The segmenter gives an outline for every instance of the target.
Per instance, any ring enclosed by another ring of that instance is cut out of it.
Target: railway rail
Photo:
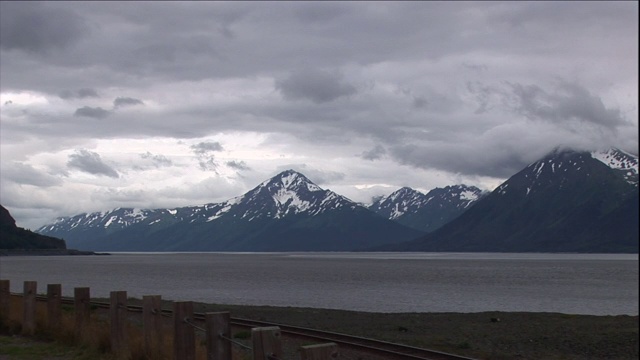
[[[321,342],[332,342],[338,344],[339,346],[382,356],[387,356],[394,359],[435,360],[474,360],[472,358],[421,348],[379,340],[345,334],[277,323],[247,319],[231,317],[230,321],[232,326],[249,328],[271,326],[278,326],[282,334],[286,336],[299,337]],[[91,301],[90,304],[99,308],[108,309],[111,305],[105,302]],[[142,312],[142,306],[132,305],[127,305],[127,310],[133,312]],[[194,320],[201,321],[205,321],[205,314],[196,312],[194,315]],[[74,304],[74,300],[71,298],[61,298],[63,304]],[[166,309],[162,309],[162,314],[166,316],[171,316],[172,310]],[[39,295],[35,298],[40,301],[46,301],[48,297]],[[18,296],[22,294],[12,294]]]

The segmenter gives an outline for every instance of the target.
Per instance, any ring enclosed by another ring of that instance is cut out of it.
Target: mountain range
[[[478,201],[460,216],[433,232],[410,242],[382,247],[378,250],[410,251],[499,252],[568,252],[637,253],[639,240],[638,203],[638,159],[617,149],[592,153],[557,149],[542,159],[531,164],[500,185],[491,193]]]
[[[37,230],[41,234],[63,238],[74,248],[98,251],[358,251],[363,250],[420,251],[568,252],[638,252],[638,170],[637,157],[615,149],[604,152],[585,152],[557,149],[511,177],[490,193],[471,186],[457,185],[432,190],[425,194],[409,188],[402,188],[365,206],[354,202],[329,190],[322,189],[298,172],[287,170],[262,183],[243,195],[224,202],[170,209],[117,209],[62,218]]]
[[[83,249],[105,251],[346,251],[363,250],[372,246],[407,241],[425,233],[382,217],[352,201],[331,191],[320,188],[302,174],[291,170],[287,170],[262,183],[243,195],[224,202],[172,209],[139,210],[121,208],[105,212],[78,215],[60,219],[53,224],[42,227],[37,232],[53,236],[62,237],[72,246]]]
[[[452,220],[461,214],[481,197],[486,194],[476,187],[463,185],[455,185],[442,188],[435,188],[425,194],[408,187],[403,187],[387,196],[376,199],[368,208],[378,214],[403,225],[427,232],[431,232]]]

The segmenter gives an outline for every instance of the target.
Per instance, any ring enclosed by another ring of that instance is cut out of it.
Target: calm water
[[[126,290],[129,296],[161,295],[166,299],[228,304],[244,304],[326,308],[381,312],[458,312],[513,311],[552,312],[601,315],[638,314],[639,300],[639,276],[638,255],[560,254],[373,253],[116,253],[110,256],[0,257],[0,278],[11,280],[11,291],[21,292],[23,280],[38,280],[38,291],[45,293],[47,283],[61,283],[65,296],[72,296],[74,287],[89,286],[94,297],[108,297],[110,291]]]

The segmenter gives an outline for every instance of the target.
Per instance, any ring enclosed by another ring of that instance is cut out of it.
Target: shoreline
[[[0,256],[59,256],[70,255],[74,256],[79,255],[112,255],[109,253],[99,253],[91,251],[84,251],[72,249],[0,249]]]

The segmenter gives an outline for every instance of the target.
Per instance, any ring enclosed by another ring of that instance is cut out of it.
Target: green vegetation
[[[66,345],[55,342],[34,340],[33,338],[29,338],[14,336],[0,335],[0,356],[8,356],[8,359],[15,360],[39,360],[53,358],[57,360],[110,360],[114,358],[111,355],[103,354],[89,348],[84,348]]]

